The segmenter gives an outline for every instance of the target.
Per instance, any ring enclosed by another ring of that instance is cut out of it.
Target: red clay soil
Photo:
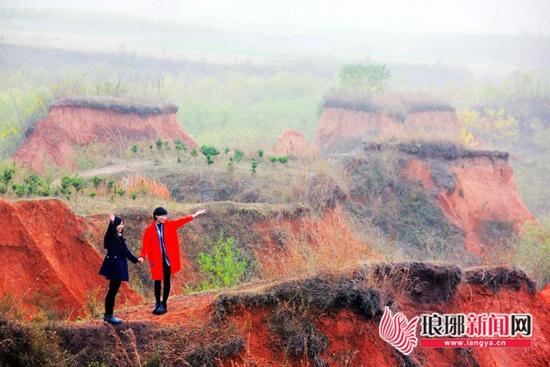
[[[391,138],[396,138],[400,140],[406,140],[417,139],[424,140],[443,139],[458,142],[460,138],[461,125],[454,111],[437,111],[411,112],[406,115],[405,121],[401,122],[396,120],[393,116],[383,113],[377,113],[337,108],[325,108],[323,113],[318,123],[316,135],[314,139],[314,146],[318,149],[324,149],[347,140],[353,141],[358,140],[370,141]]]
[[[486,254],[486,250],[494,247],[494,243],[485,243],[483,233],[485,224],[489,222],[502,222],[511,223],[517,232],[525,221],[535,220],[533,216],[525,206],[519,194],[513,175],[513,170],[510,164],[504,159],[485,157],[478,157],[474,158],[463,158],[444,162],[455,178],[456,187],[451,193],[443,188],[436,188],[429,162],[413,158],[409,159],[401,174],[414,181],[420,181],[427,192],[437,191],[437,200],[443,212],[450,221],[465,231],[465,242],[467,250],[478,255]]]
[[[277,155],[285,155],[293,157],[306,157],[311,156],[314,152],[314,150],[307,141],[303,133],[299,131],[290,129],[284,131],[278,138],[276,143],[273,149],[273,153]]]
[[[118,112],[114,110],[86,108],[70,106],[57,106],[50,109],[47,118],[38,122],[24,143],[15,153],[14,158],[23,165],[38,172],[42,172],[46,165],[51,165],[74,169],[76,165],[77,148],[99,143],[114,150],[127,149],[132,143],[141,142],[152,142],[158,138],[170,141],[179,139],[189,147],[198,146],[181,128],[177,121],[175,112],[166,112],[142,116],[137,113],[129,112]]]
[[[378,318],[367,319],[347,307],[311,316],[317,329],[328,338],[328,346],[319,356],[330,366],[467,366],[494,367],[498,366],[535,367],[547,366],[550,355],[550,307],[540,293],[531,293],[524,284],[518,289],[506,286],[492,291],[488,286],[461,281],[458,285],[454,294],[446,301],[423,303],[395,290],[391,291],[396,311],[403,312],[409,319],[419,314],[435,312],[442,313],[530,313],[533,317],[532,347],[526,348],[508,348],[434,349],[417,346],[409,356],[404,356],[379,337],[378,330]],[[243,339],[243,347],[237,355],[218,361],[217,366],[279,366],[283,365],[300,366],[316,366],[312,360],[304,356],[297,360],[287,356],[273,341],[278,339],[267,323],[273,313],[274,307],[286,307],[283,303],[276,306],[260,306],[237,308],[220,324],[215,324],[217,328],[226,328],[231,325],[232,330],[236,329]],[[178,326],[182,331],[200,327],[209,323],[214,316],[216,292],[196,295],[172,297],[167,315],[153,316],[149,305],[132,308],[118,314],[131,326],[147,324],[165,327]],[[252,286],[243,287],[235,292],[261,292],[265,285],[256,289]],[[100,327],[100,321],[92,321],[89,326]],[[304,308],[305,314],[312,311]]]
[[[108,281],[98,274],[102,258],[85,237],[87,228],[82,218],[77,217],[61,200],[37,200],[21,201],[13,203],[0,199],[0,224],[3,230],[0,240],[0,297],[10,296],[21,302],[24,316],[29,317],[41,309],[63,313],[69,312],[73,317],[84,314],[82,307],[86,305],[88,297],[98,297],[101,304]],[[135,304],[141,301],[141,297],[125,285],[121,288],[119,301],[123,304]]]
[[[285,276],[308,273],[329,269],[341,269],[356,265],[362,261],[382,260],[383,257],[375,253],[352,232],[342,216],[342,208],[338,207],[326,210],[318,217],[308,215],[297,219],[284,219],[258,223],[254,228],[263,238],[263,246],[257,250],[255,255],[263,279],[278,279]]]

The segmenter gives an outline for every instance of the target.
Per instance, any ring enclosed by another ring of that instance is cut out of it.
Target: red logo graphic
[[[416,327],[419,320],[418,315],[409,321],[406,316],[399,312],[398,312],[393,315],[390,309],[386,306],[381,320],[379,326],[379,333],[380,337],[405,355],[409,355],[418,344],[418,340],[416,336]]]

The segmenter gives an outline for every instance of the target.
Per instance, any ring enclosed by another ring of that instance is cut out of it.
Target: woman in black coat
[[[119,216],[111,216],[109,225],[104,237],[104,247],[108,250],[100,269],[99,274],[105,276],[109,281],[109,289],[105,301],[105,308],[104,321],[116,325],[121,324],[121,320],[113,316],[113,311],[115,302],[115,298],[122,281],[129,281],[127,258],[135,264],[139,261],[130,251],[123,236],[124,221]]]

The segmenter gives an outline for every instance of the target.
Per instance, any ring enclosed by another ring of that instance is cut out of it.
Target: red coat
[[[153,280],[163,280],[163,274],[162,255],[156,227],[156,222],[153,223],[147,227],[144,233],[142,241],[141,257],[147,257],[151,271],[151,276]],[[181,265],[179,249],[179,243],[177,231],[180,227],[193,220],[193,216],[189,215],[176,220],[166,220],[164,224],[164,239],[166,251],[171,265],[171,275],[181,270]]]

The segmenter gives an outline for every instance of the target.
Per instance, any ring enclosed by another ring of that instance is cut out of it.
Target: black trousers
[[[110,280],[108,293],[105,299],[105,314],[108,315],[112,315],[114,310],[115,298],[121,284],[121,280]]]
[[[163,262],[163,271],[164,285],[162,303],[166,305],[169,296],[171,284],[170,280],[171,278],[171,268]],[[154,283],[155,299],[157,304],[161,304],[160,294],[161,296],[161,286],[162,280],[155,280]]]

